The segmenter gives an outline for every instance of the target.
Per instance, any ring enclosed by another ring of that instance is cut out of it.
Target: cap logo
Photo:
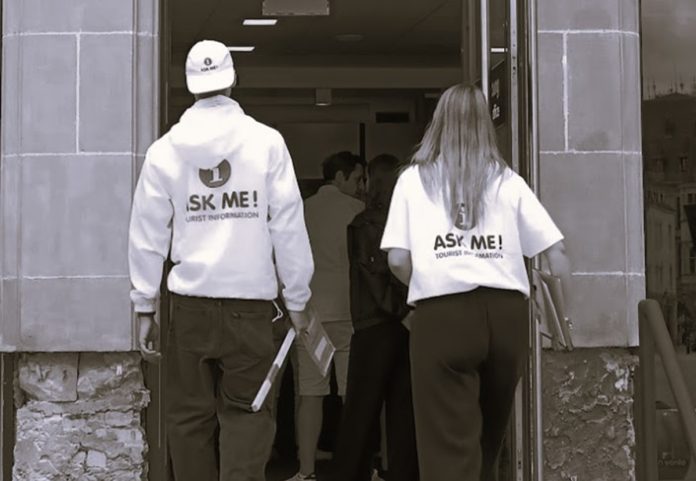
[[[205,72],[212,71],[218,69],[218,65],[213,65],[213,61],[210,57],[206,57],[203,62],[205,66],[200,69],[201,72]]]

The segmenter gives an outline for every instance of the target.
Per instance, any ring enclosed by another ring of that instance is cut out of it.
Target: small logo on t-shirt
[[[468,230],[472,227],[469,222],[467,214],[468,210],[465,203],[459,203],[458,206],[458,213],[455,222],[455,227],[461,230]]]
[[[212,169],[199,169],[199,177],[203,184],[210,188],[215,188],[223,186],[229,180],[231,173],[231,167],[229,162],[225,159],[217,166]]]

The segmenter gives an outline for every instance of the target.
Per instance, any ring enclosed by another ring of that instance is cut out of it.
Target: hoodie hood
[[[170,131],[169,140],[172,146],[183,161],[199,169],[212,169],[225,159],[233,155],[250,133],[250,126],[255,120],[247,116],[237,102],[230,98],[222,95],[199,100],[184,112],[179,121]]]

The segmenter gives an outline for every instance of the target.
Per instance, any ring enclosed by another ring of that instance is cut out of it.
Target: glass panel
[[[690,0],[675,0],[667,10],[659,0],[644,0],[642,4],[643,84],[642,121],[645,209],[646,279],[648,297],[657,299],[661,304],[672,339],[678,350],[688,354],[696,349],[696,272],[693,267],[696,260],[693,235],[696,231],[696,166],[696,57],[692,56],[696,37],[692,24],[696,18],[696,3]]]
[[[508,53],[508,6],[509,0],[490,0],[489,4],[490,26],[490,47],[489,102],[491,106],[491,115],[496,126],[501,153],[509,165],[513,166],[512,151],[512,140],[511,135],[512,125],[510,121],[510,85],[508,72],[510,59]]]
[[[517,18],[511,15],[516,12],[517,4],[507,0],[488,0],[489,51],[488,55],[489,61],[488,96],[492,119],[495,125],[501,154],[510,166],[524,176],[526,172],[520,170],[519,154],[520,150],[519,140],[522,134],[519,123],[518,110],[518,92],[517,77],[511,74],[518,71],[510,67],[518,61],[517,40],[512,44],[510,40],[517,32]],[[499,460],[498,479],[516,480],[523,479],[524,473],[516,468],[526,466],[527,462],[519,458],[523,453],[525,412],[531,407],[522,396],[526,382],[522,381],[518,390],[514,408],[504,440]],[[510,29],[512,22],[515,28]],[[526,373],[525,381],[529,378]]]
[[[696,31],[693,27],[696,17],[696,4],[691,0],[672,0],[668,7],[660,0],[643,0],[641,5],[642,41],[642,122],[644,191],[645,267],[647,295],[660,303],[666,324],[677,352],[681,369],[690,391],[692,399],[696,399],[696,387],[687,380],[696,378],[696,256],[694,240],[696,232],[696,58],[693,54],[693,47],[696,43]],[[691,456],[674,398],[659,356],[655,356],[655,377],[657,468],[659,480],[696,479],[696,461]]]

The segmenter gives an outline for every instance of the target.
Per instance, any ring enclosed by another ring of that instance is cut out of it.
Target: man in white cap
[[[129,261],[132,286],[131,296],[139,322],[139,346],[145,360],[154,361],[159,357],[158,347],[159,331],[155,315],[164,261],[170,255],[174,265],[167,280],[173,303],[166,352],[166,409],[167,431],[174,475],[177,481],[209,481],[226,480],[263,481],[275,431],[269,399],[259,412],[253,412],[250,406],[271,365],[275,354],[272,325],[276,312],[273,301],[280,289],[295,329],[302,330],[309,324],[305,308],[309,299],[313,262],[303,215],[303,205],[290,156],[281,134],[247,116],[237,102],[229,97],[236,82],[236,72],[228,49],[219,42],[201,41],[190,50],[186,63],[187,87],[197,100],[182,116],[179,122],[148,149],[134,196],[129,235]]]

